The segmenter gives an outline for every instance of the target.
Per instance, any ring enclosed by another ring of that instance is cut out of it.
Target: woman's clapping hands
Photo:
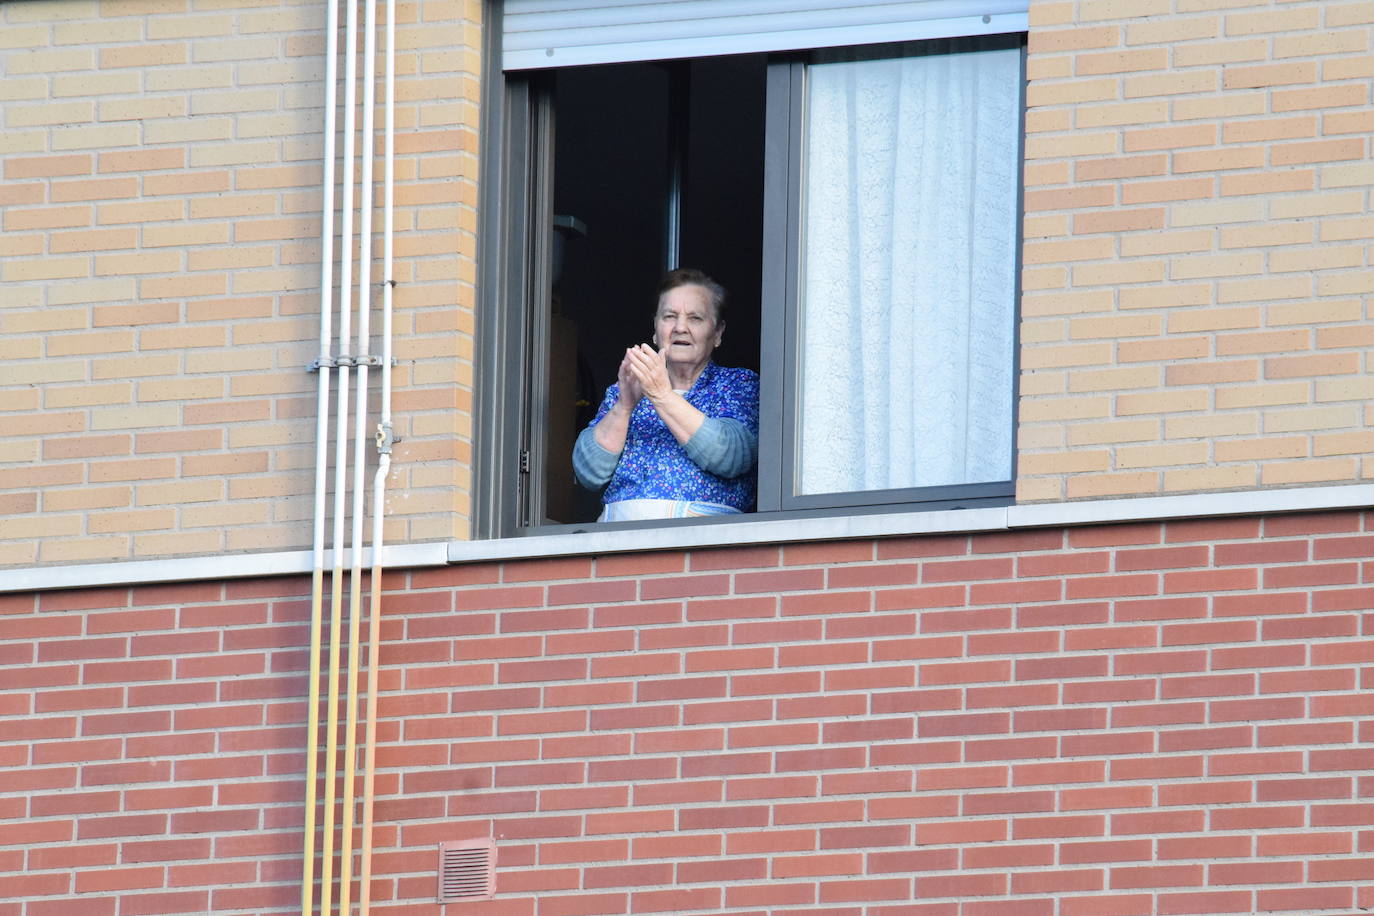
[[[642,387],[631,367],[630,354],[636,348],[628,348],[618,369],[617,378],[619,389],[619,399],[631,408],[636,405],[643,396],[644,392]]]
[[[666,363],[666,350],[656,350],[648,344],[640,344],[627,350],[618,372],[618,379],[623,397],[630,397],[635,404],[641,397],[648,396],[651,400],[658,401],[672,393],[672,387]]]

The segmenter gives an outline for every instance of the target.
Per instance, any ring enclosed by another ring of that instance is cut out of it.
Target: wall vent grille
[[[495,894],[495,872],[496,850],[494,840],[489,839],[440,842],[439,850],[438,903],[445,904],[471,900],[491,899]]]

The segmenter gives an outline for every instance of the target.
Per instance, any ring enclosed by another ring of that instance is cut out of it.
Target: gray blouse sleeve
[[[683,446],[686,454],[696,465],[709,472],[723,478],[733,478],[745,473],[755,465],[757,458],[757,437],[742,421],[726,417],[707,417],[698,430]]]
[[[595,490],[606,484],[610,479],[618,463],[620,456],[605,449],[595,439],[594,427],[585,427],[578,436],[573,450],[572,459],[575,477],[584,488]]]

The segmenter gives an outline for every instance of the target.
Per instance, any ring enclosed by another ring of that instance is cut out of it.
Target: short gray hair
[[[727,295],[726,289],[700,269],[692,268],[677,268],[667,273],[661,282],[658,291],[658,301],[661,305],[664,296],[673,289],[689,285],[698,286],[706,290],[713,313],[716,326],[724,324]]]

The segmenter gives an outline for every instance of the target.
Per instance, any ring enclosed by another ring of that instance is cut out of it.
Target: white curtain
[[[808,68],[804,165],[799,442],[798,493],[813,494],[1007,480],[1011,478],[1014,311],[1021,52],[1014,48],[816,63]]]

